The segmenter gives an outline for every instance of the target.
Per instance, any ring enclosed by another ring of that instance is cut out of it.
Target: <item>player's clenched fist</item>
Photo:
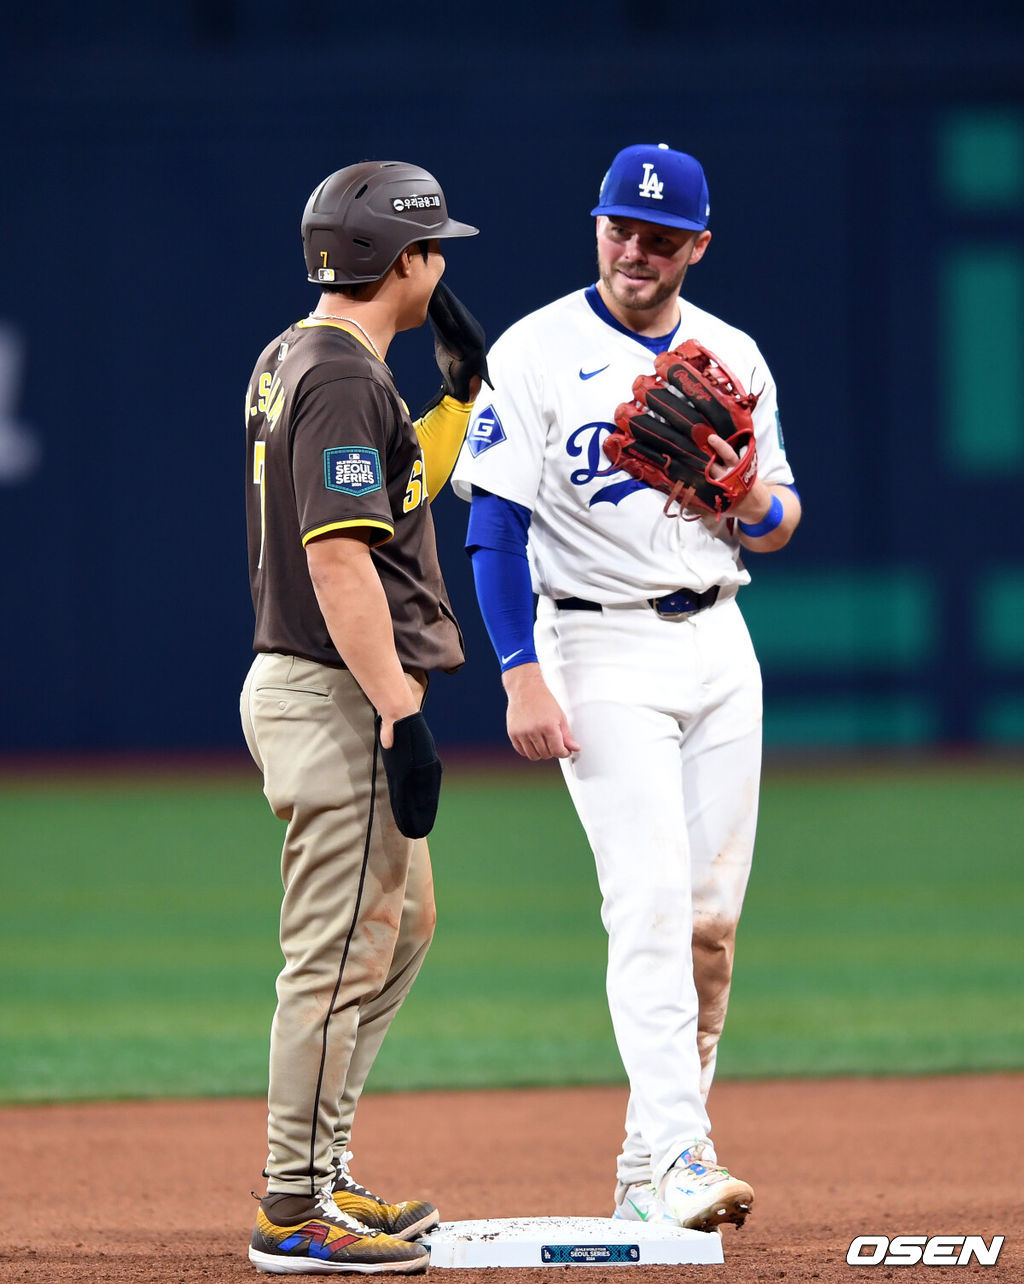
[[[503,681],[508,697],[507,728],[510,741],[519,754],[532,761],[569,757],[580,748],[573,736],[564,713],[544,681],[538,664],[532,663],[507,670],[503,676]]]

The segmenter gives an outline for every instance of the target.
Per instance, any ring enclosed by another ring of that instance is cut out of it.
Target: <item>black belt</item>
[[[646,603],[661,615],[672,616],[696,613],[709,607],[717,601],[720,593],[720,586],[715,585],[701,593],[682,589],[659,598],[647,599]],[[602,611],[602,604],[576,597],[553,599],[557,610]]]

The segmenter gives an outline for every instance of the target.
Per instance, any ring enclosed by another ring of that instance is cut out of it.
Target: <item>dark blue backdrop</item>
[[[827,25],[796,3],[726,5],[687,15],[668,3],[557,3],[535,17],[450,4],[442,20],[404,3],[358,14],[354,5],[224,0],[146,7],[112,1],[27,8],[7,20],[0,79],[2,173],[0,323],[25,346],[20,378],[6,377],[7,472],[0,487],[1,595],[8,678],[0,723],[0,751],[238,748],[237,691],[249,661],[251,621],[245,565],[242,398],[253,360],[266,340],[316,303],[304,276],[297,224],[308,192],[329,171],[365,156],[423,163],[442,180],[453,215],[481,226],[482,236],[450,247],[448,278],[494,336],[521,313],[593,279],[591,203],[613,152],[632,141],[666,141],[701,157],[710,183],[714,245],[687,282],[691,298],[756,336],[778,380],[789,452],[806,505],[805,523],[789,551],[753,567],[760,580],[907,565],[924,570],[950,601],[933,622],[925,663],[912,672],[764,670],[773,691],[878,695],[911,683],[941,712],[932,738],[946,743],[979,740],[978,695],[1021,701],[1021,663],[992,663],[973,630],[970,588],[986,558],[1021,569],[1017,491],[990,483],[973,506],[951,461],[936,448],[944,409],[936,266],[948,247],[971,235],[1021,248],[1023,201],[968,216],[951,210],[936,181],[935,144],[951,114],[988,114],[1024,132],[1024,32],[1019,3],[917,4],[862,4]],[[465,508],[447,492],[434,505],[446,574],[471,650],[465,671],[435,685],[430,718],[444,743],[485,746],[503,740],[503,698],[461,550]],[[400,386],[414,410],[438,385],[428,332],[399,336],[390,356]],[[18,467],[12,441],[35,441],[39,462]],[[871,605],[883,626],[890,607],[883,589]],[[898,443],[884,469],[875,454],[887,439]],[[997,373],[1020,385],[1021,368]]]

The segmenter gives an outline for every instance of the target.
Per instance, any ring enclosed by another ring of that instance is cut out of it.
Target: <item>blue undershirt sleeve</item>
[[[522,505],[474,488],[465,546],[470,555],[477,597],[483,620],[502,671],[537,660],[533,637],[534,598],[526,551],[531,512]]]

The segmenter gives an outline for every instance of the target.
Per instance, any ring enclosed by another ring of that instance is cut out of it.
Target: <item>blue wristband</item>
[[[738,521],[739,528],[746,536],[755,538],[766,535],[777,528],[782,522],[784,515],[784,507],[778,495],[773,494],[770,508],[767,514],[761,521],[753,525],[747,525],[742,520]]]

